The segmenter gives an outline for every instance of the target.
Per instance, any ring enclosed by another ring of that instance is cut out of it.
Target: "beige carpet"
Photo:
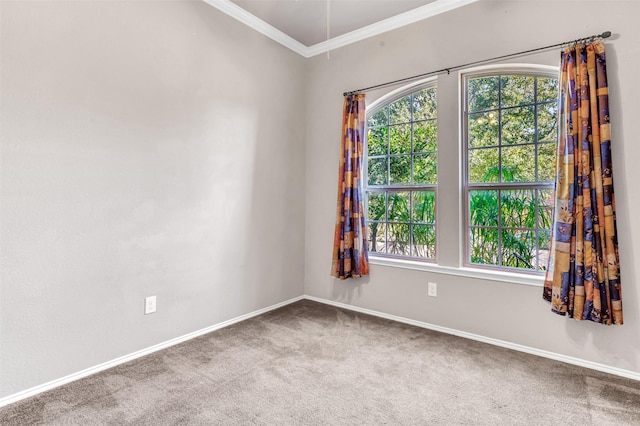
[[[282,308],[67,385],[0,410],[0,425],[395,425],[552,425],[640,425],[640,383],[533,356],[309,301],[301,301]]]

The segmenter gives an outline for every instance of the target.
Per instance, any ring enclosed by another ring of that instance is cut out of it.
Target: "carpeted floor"
[[[75,382],[13,405],[0,409],[0,424],[6,425],[423,425],[640,425],[640,383],[562,363],[304,300]]]

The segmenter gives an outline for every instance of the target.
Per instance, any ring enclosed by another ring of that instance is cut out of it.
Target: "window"
[[[435,211],[437,176],[437,131],[436,86],[432,83],[404,93],[377,107],[372,108],[367,117],[368,138],[367,139],[365,185],[367,207],[368,237],[369,252],[383,256],[404,257],[435,260]]]
[[[507,274],[509,281],[537,285],[547,263],[552,223],[557,127],[558,68],[547,66],[492,65],[453,75],[443,75],[439,90],[434,81],[401,89],[370,107],[367,116],[367,143],[365,161],[364,184],[368,231],[367,239],[370,258],[381,264],[460,274],[465,276],[504,277],[491,271],[524,273],[529,275]],[[461,101],[450,79],[462,81]],[[439,242],[436,248],[436,217]],[[408,264],[407,260],[424,262]]]
[[[480,265],[525,271],[540,271],[546,269],[552,219],[557,129],[557,75],[543,73],[495,72],[488,74],[471,74],[464,77],[465,90],[464,107],[465,175],[464,188],[466,219],[466,264],[472,266]]]

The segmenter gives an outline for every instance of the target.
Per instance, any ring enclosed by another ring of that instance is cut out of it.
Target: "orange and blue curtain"
[[[338,183],[338,192],[332,266],[331,275],[342,280],[349,278],[356,278],[368,274],[368,257],[366,239],[367,234],[362,195],[362,168],[365,131],[365,94],[356,94],[345,96],[342,129],[342,136]]]
[[[581,44],[566,49],[561,56],[561,65],[559,119],[559,136],[556,165],[556,188],[554,221],[549,262],[544,285],[543,298],[551,302],[551,311],[580,320],[589,320],[607,325],[623,323],[621,289],[611,148],[611,138],[605,51],[601,40],[585,45]]]

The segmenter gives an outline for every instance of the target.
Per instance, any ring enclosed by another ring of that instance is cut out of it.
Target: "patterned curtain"
[[[623,323],[613,181],[607,76],[604,46],[600,40],[588,45],[579,45],[566,49],[561,56],[562,66],[560,82],[559,140],[557,151],[557,168],[554,223],[549,262],[544,285],[543,298],[551,302],[551,311],[561,315],[568,315],[578,320],[589,320],[607,325]]]
[[[363,157],[363,144],[365,120],[365,94],[345,96],[342,132],[341,153],[338,180],[338,194],[332,268],[331,275],[342,280],[348,278],[356,278],[368,274],[368,257],[366,239],[366,225],[363,211],[361,174]]]

